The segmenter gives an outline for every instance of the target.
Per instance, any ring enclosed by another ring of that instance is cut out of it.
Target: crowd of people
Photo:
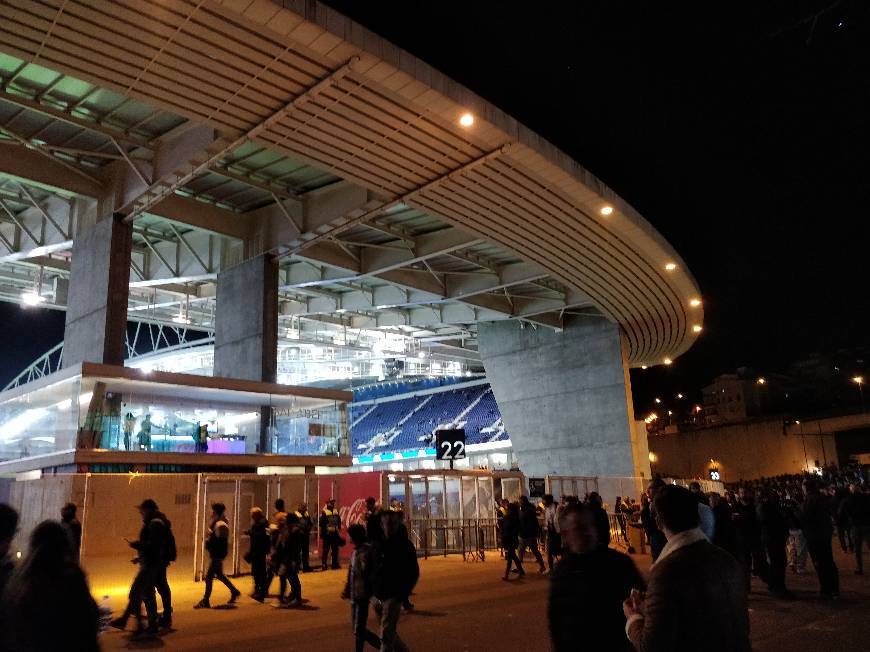
[[[76,505],[68,504],[61,511],[61,521],[44,521],[32,531],[26,556],[20,561],[12,558],[11,546],[19,524],[19,515],[10,505],[0,504],[0,650],[33,651],[64,649],[97,650],[102,617],[79,563],[82,528],[76,517]],[[404,515],[398,504],[384,510],[373,497],[368,499],[363,517],[346,529],[353,545],[343,597],[351,601],[351,621],[358,651],[368,644],[380,650],[408,650],[397,633],[400,611],[413,609],[410,597],[419,576],[418,557],[404,524]],[[249,547],[243,558],[250,564],[254,588],[250,598],[263,603],[276,575],[279,579],[277,599],[280,607],[289,608],[303,604],[300,574],[313,571],[309,557],[309,537],[314,523],[304,503],[291,513],[279,497],[269,519],[258,506],[250,510]],[[172,627],[173,605],[166,569],[178,558],[172,524],[153,499],[145,499],[137,508],[143,522],[137,540],[126,542],[135,552],[136,571],[124,610],[107,625],[124,631],[132,617],[135,622],[133,637],[153,636]],[[214,502],[204,544],[209,563],[204,578],[204,595],[193,609],[210,609],[214,579],[222,583],[229,591],[228,604],[236,604],[242,593],[225,574],[223,565],[229,553],[230,527],[225,505]],[[340,569],[339,548],[345,545],[339,511],[334,500],[327,500],[318,520],[323,571]],[[377,635],[368,628],[369,607],[375,610],[379,625]],[[45,608],[58,617],[50,628],[44,627]],[[157,597],[162,602],[162,612],[158,612]]]
[[[828,472],[824,475],[783,476],[732,485],[722,492],[704,492],[697,481],[686,488],[655,478],[636,502],[619,496],[609,510],[595,491],[582,498],[565,496],[559,504],[548,494],[537,505],[525,496],[498,504],[498,531],[505,561],[504,582],[525,576],[524,559],[532,557],[540,574],[550,575],[548,616],[553,650],[575,649],[578,641],[591,642],[591,649],[638,650],[643,652],[693,650],[749,650],[747,604],[753,575],[763,581],[774,598],[794,599],[787,587],[787,572],[805,574],[807,557],[811,558],[823,600],[839,598],[839,572],[832,553],[836,541],[855,558],[855,574],[863,575],[863,549],[870,541],[870,479],[860,472]],[[62,508],[59,521],[44,521],[32,531],[26,556],[13,560],[10,546],[18,527],[18,514],[8,504],[0,506],[0,650],[49,650],[76,644],[74,649],[97,650],[101,616],[78,562],[82,531],[73,503]],[[408,650],[397,631],[401,612],[414,608],[409,599],[419,577],[418,559],[398,503],[384,509],[371,497],[357,523],[343,523],[335,500],[327,500],[318,518],[321,570],[339,569],[344,526],[352,547],[342,597],[349,600],[355,649]],[[290,512],[279,497],[269,517],[260,506],[250,510],[249,547],[244,556],[253,576],[252,600],[265,603],[278,576],[277,607],[292,608],[303,604],[301,574],[311,572],[309,542],[316,523],[303,503]],[[144,499],[137,508],[143,522],[137,540],[127,542],[135,554],[136,569],[124,610],[107,624],[123,630],[133,618],[135,636],[153,635],[172,627],[173,608],[167,570],[178,556],[171,522],[153,499]],[[214,579],[229,591],[228,604],[236,603],[243,594],[223,572],[232,539],[225,505],[214,502],[204,542],[208,561],[203,596],[194,609],[211,608]],[[628,527],[642,531],[654,562],[646,580],[630,557],[610,545],[612,536],[626,543]],[[49,609],[63,620],[58,627],[45,628],[39,615]],[[369,611],[375,611],[378,627],[369,628]]]

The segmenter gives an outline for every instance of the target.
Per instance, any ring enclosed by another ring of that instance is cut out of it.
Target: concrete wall
[[[787,434],[780,417],[770,419],[745,421],[741,423],[727,424],[692,431],[649,437],[649,448],[658,458],[653,468],[655,473],[682,478],[707,477],[712,458],[724,482],[785,474],[799,473],[815,466],[816,462],[832,464],[837,462],[835,444],[833,435],[818,436]]]
[[[123,222],[122,216],[113,216],[100,221],[77,236],[73,245],[64,340],[63,365],[68,367],[84,361],[122,365],[126,356],[125,339],[127,324],[127,310],[132,240],[132,226]]]
[[[26,553],[30,536],[34,528],[44,520],[60,520],[60,510],[69,501],[81,506],[84,495],[84,477],[79,475],[57,475],[29,481],[14,482],[8,483],[8,503],[19,512],[19,529],[13,542],[12,551]]]
[[[484,365],[522,471],[528,476],[541,477],[551,475],[599,477],[599,491],[612,493],[606,478],[636,476],[632,445],[633,412],[630,387],[625,360],[625,346],[618,326],[602,318],[577,318],[567,322],[562,332],[540,327],[535,328],[512,321],[479,324],[479,347]]]
[[[214,376],[248,380],[277,382],[278,266],[274,258],[268,255],[261,255],[221,272],[218,276],[217,288],[214,356]]]

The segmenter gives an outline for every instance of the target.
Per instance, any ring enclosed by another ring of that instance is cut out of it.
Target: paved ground
[[[548,583],[547,577],[528,575],[523,581],[501,582],[502,564],[496,554],[486,562],[466,563],[456,557],[421,560],[421,579],[414,600],[418,610],[402,617],[399,630],[404,640],[413,651],[483,651],[502,649],[548,650],[548,637],[545,613]],[[176,607],[175,630],[156,640],[133,641],[128,634],[114,631],[102,635],[104,650],[165,648],[179,650],[269,650],[344,651],[353,649],[347,604],[338,597],[344,581],[343,571],[303,575],[303,589],[307,602],[301,609],[281,610],[243,598],[236,607],[194,611],[191,606],[201,597],[202,584],[186,583],[173,587]],[[799,599],[791,603],[771,600],[759,583],[752,588],[751,607],[753,649],[757,652],[866,652],[870,647],[870,577],[853,576],[853,561],[843,556],[836,557],[841,571],[842,599],[836,603],[822,603],[815,597],[816,585],[812,569],[807,576],[788,576],[789,586],[797,592]],[[217,605],[229,597],[224,587],[217,584],[212,602]],[[237,585],[248,594],[251,587],[250,578],[238,578]],[[648,567],[648,556],[634,557],[643,571]],[[119,610],[123,598],[114,593],[112,607]]]

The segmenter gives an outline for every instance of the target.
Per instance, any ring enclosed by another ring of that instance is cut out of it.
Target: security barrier
[[[410,519],[407,524],[412,543],[416,546],[419,556],[426,558],[433,555],[461,554],[466,561],[485,561],[486,550],[496,550],[498,545],[497,519]]]

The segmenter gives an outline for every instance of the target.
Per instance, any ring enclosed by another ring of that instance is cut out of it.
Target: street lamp
[[[862,376],[856,376],[851,379],[859,388],[859,392],[861,405],[861,409],[862,413],[865,411],[863,393],[863,388],[864,380]]]

